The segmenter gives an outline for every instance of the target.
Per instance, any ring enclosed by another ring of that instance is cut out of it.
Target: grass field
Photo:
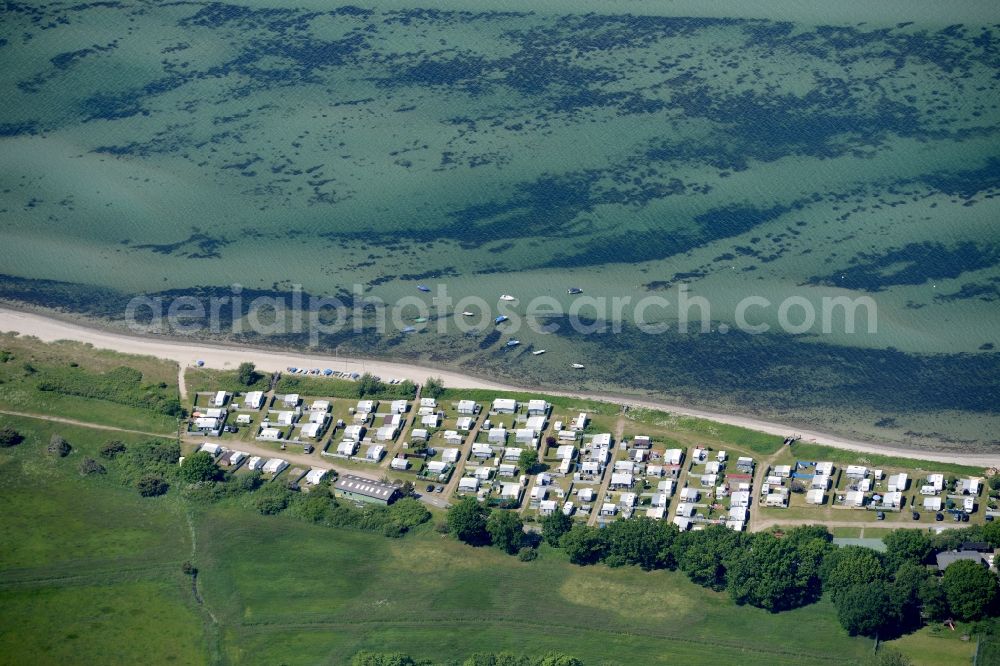
[[[145,500],[111,475],[81,478],[76,469],[85,456],[95,457],[98,447],[112,437],[131,442],[143,437],[48,423],[44,421],[0,416],[0,425],[12,425],[27,438],[13,449],[0,449],[0,531],[9,536],[0,550],[0,664],[135,663],[200,664],[207,659],[202,619],[190,591],[190,579],[181,573],[181,563],[191,555],[191,539],[182,502],[177,495]],[[44,452],[52,433],[59,433],[71,443],[74,451],[65,458],[53,458]]]
[[[693,585],[682,574],[599,567],[584,568],[568,565],[560,552],[544,548],[540,560],[523,564],[494,550],[471,550],[426,527],[402,540],[389,540],[365,533],[321,530],[283,518],[269,519],[221,506],[199,516],[199,562],[207,572],[203,580],[207,600],[226,625],[226,651],[235,662],[306,664],[322,661],[341,663],[359,649],[400,650],[422,658],[455,659],[477,649],[540,653],[554,648],[573,652],[596,664],[716,663],[719,658],[753,664],[817,663],[855,663],[870,649],[871,641],[846,637],[827,602],[777,615],[755,609],[735,607],[727,597]],[[800,626],[810,626],[809,646],[788,639]]]
[[[81,373],[102,374],[124,365],[141,371],[143,384],[158,395],[177,397],[177,367],[174,363],[149,357],[131,356],[105,350],[97,350],[89,345],[72,342],[43,343],[36,339],[4,333],[0,335],[0,409],[29,413],[53,415],[65,418],[96,422],[119,427],[158,433],[171,432],[176,429],[176,419],[162,413],[109,400],[98,400],[39,389],[40,382],[51,377],[70,378]]]

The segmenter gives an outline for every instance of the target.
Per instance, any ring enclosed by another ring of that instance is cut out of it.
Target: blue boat
[[[415,327],[411,326],[408,326],[403,329],[402,330],[403,333],[412,333],[416,331]]]
[[[504,315],[501,315],[495,318],[495,324],[499,324],[509,319],[510,318]]]
[[[516,346],[520,344],[520,341],[516,339],[511,339],[513,340],[509,340],[506,344],[507,347],[512,347]]]
[[[328,368],[326,369],[324,369],[323,374],[327,376],[331,376],[333,374],[333,370]]]
[[[416,288],[422,292],[429,292],[432,290],[428,287],[423,285],[418,285]]]
[[[568,289],[568,294],[573,295],[582,294],[584,289],[576,287],[572,287]]]
[[[196,363],[197,366],[200,367],[204,366],[205,362],[202,360],[198,360]]]

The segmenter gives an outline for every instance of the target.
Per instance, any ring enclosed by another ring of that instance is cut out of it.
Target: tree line
[[[840,623],[851,635],[890,637],[915,630],[926,622],[950,619],[973,621],[999,614],[1000,587],[996,574],[976,562],[960,561],[949,566],[941,577],[928,567],[935,552],[955,548],[962,541],[980,539],[1000,548],[1000,523],[932,534],[913,529],[894,530],[885,537],[886,553],[859,546],[835,547],[827,528],[817,525],[770,532],[743,533],[716,524],[700,531],[680,532],[674,524],[644,518],[612,522],[602,529],[578,523],[558,511],[541,519],[542,539],[551,546],[562,549],[575,565],[637,566],[645,570],[679,570],[693,582],[709,589],[727,592],[735,603],[780,612],[812,603],[827,593],[834,603]],[[520,518],[513,512],[491,510],[468,497],[448,510],[447,529],[456,539],[474,546],[492,545],[512,554],[526,547]]]

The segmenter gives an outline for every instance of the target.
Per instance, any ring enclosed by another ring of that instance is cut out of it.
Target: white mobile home
[[[496,398],[492,404],[492,409],[495,413],[506,414],[516,413],[517,409],[517,401],[513,399],[503,398]]]
[[[227,391],[218,391],[213,398],[211,403],[213,407],[222,407],[226,404],[227,396]]]
[[[263,403],[264,393],[261,391],[253,391],[246,393],[243,399],[243,404],[244,408],[256,410],[260,409]]]

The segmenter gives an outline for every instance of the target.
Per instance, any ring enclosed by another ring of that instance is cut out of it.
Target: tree
[[[364,373],[357,381],[356,390],[359,399],[369,395],[375,395],[381,392],[383,388],[383,384],[370,373]]]
[[[79,471],[81,475],[85,476],[93,474],[102,474],[106,473],[106,468],[95,460],[88,457],[82,461],[79,467]]]
[[[562,536],[572,528],[573,524],[573,519],[560,511],[556,511],[551,514],[542,518],[541,522],[543,539],[550,545],[558,547]]]
[[[286,509],[291,498],[291,492],[285,487],[280,484],[271,483],[262,487],[254,493],[252,502],[255,509],[263,515],[272,515],[280,513]]]
[[[487,520],[487,530],[493,545],[500,548],[509,554],[515,554],[521,547],[524,540],[523,523],[520,517],[515,511],[492,511]]]
[[[475,546],[486,545],[490,543],[490,534],[487,530],[487,518],[490,514],[490,510],[482,506],[472,497],[466,497],[448,509],[446,520],[449,532],[461,541]]]
[[[119,440],[110,440],[103,445],[100,450],[99,453],[102,457],[110,460],[115,458],[126,451],[126,445]]]
[[[865,584],[854,584],[842,590],[835,599],[838,618],[842,626],[852,635],[874,636],[880,631],[895,624],[897,620],[890,595],[890,586],[885,582],[880,580]]]
[[[397,395],[408,398],[413,398],[416,393],[416,385],[411,380],[407,379],[400,382],[397,386]]]
[[[949,565],[943,575],[942,584],[950,609],[957,618],[963,620],[976,620],[983,616],[997,599],[998,584],[996,575],[977,562],[969,560],[960,560]]]
[[[603,559],[605,564],[614,567],[626,565],[635,565],[647,570],[666,568],[673,565],[671,547],[678,532],[671,524],[656,521],[643,517],[630,520],[613,522],[604,531],[604,540],[607,551]]]
[[[217,465],[212,455],[204,451],[198,451],[186,457],[185,458],[180,468],[180,475],[183,480],[189,483],[196,483],[217,480],[221,475],[221,470]]]
[[[3,426],[0,430],[0,447],[7,448],[15,446],[21,443],[25,438],[15,429],[9,426]]]
[[[136,487],[140,495],[144,497],[153,497],[162,495],[166,493],[169,487],[166,481],[160,475],[147,474],[138,479],[136,483]]]
[[[49,454],[55,455],[59,457],[66,457],[70,452],[72,448],[70,444],[61,436],[57,434],[53,434],[47,449]]]
[[[923,531],[914,529],[900,529],[891,531],[882,538],[886,548],[886,557],[890,568],[895,569],[905,562],[921,563],[932,553],[932,545],[929,538]]]
[[[921,612],[922,603],[921,596],[921,590],[930,576],[927,570],[921,565],[911,562],[904,562],[896,571],[892,585],[891,594],[893,605],[897,610],[902,630],[919,628],[922,623]]]
[[[352,666],[416,666],[416,662],[409,656],[401,652],[381,653],[366,651],[362,651],[353,656],[351,663]]]
[[[820,538],[785,537],[779,538],[769,533],[760,533],[753,536],[749,546],[739,551],[729,562],[727,570],[727,588],[736,603],[747,604],[775,612],[798,607],[816,600],[821,592],[819,568],[828,547],[826,541]]]
[[[538,454],[534,450],[527,448],[521,451],[518,461],[518,466],[524,474],[532,474],[538,464]]]
[[[425,396],[437,399],[442,395],[445,389],[443,381],[440,377],[436,378],[430,376],[425,382],[422,389],[421,394]]]
[[[835,601],[841,592],[856,585],[864,585],[885,579],[886,575],[880,554],[871,549],[858,546],[844,546],[829,553],[824,560],[820,572],[824,590],[830,593]]]
[[[606,552],[606,545],[600,529],[580,524],[576,524],[561,538],[561,545],[565,549],[570,561],[575,564],[582,565],[594,564],[600,561]]]
[[[583,662],[576,657],[564,654],[552,653],[545,656],[538,662],[538,666],[583,666]]]
[[[237,369],[237,380],[241,385],[249,387],[255,384],[261,378],[260,374],[256,372],[255,364],[251,362],[242,362]]]
[[[679,533],[674,541],[672,550],[678,568],[687,574],[691,581],[699,585],[718,591],[724,590],[727,585],[727,561],[744,547],[749,538],[746,534],[728,529],[722,526],[714,525],[702,531]]]
[[[1000,547],[1000,522],[994,521],[985,524],[981,529],[982,539],[995,548]]]
[[[951,614],[944,589],[939,580],[933,577],[928,577],[921,585],[918,591],[923,616],[931,620],[941,621],[950,618]]]

